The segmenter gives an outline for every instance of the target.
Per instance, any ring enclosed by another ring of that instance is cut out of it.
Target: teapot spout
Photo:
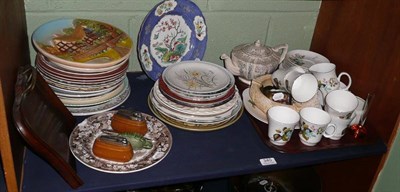
[[[240,72],[238,67],[233,64],[232,60],[228,55],[224,54],[223,54],[219,57],[223,60],[224,60],[226,70],[227,68],[232,74],[237,76],[240,75]]]

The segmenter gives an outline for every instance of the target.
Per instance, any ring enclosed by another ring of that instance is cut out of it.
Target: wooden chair
[[[49,163],[64,179],[72,188],[77,188],[83,184],[83,182],[76,173],[75,166],[75,159],[69,149],[69,136],[75,125],[75,119],[72,115],[55,94],[40,74],[31,65],[26,65],[19,68],[17,80],[15,87],[15,99],[13,107],[13,116],[15,125],[20,134],[32,151],[36,152],[39,156]]]

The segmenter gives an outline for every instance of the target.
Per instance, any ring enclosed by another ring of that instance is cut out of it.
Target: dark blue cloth
[[[294,154],[286,154],[273,151],[264,144],[253,127],[246,112],[242,116],[235,124],[220,130],[205,132],[195,132],[178,129],[168,125],[173,137],[173,145],[167,157],[154,166],[140,172],[125,174],[115,174],[99,172],[77,162],[77,173],[86,183],[75,191],[113,191],[142,188],[196,181],[263,172],[287,169],[336,161],[381,154],[387,150],[384,142],[378,142],[374,144]],[[73,191],[57,173],[42,160],[29,150],[25,159],[25,167],[23,191]],[[117,108],[134,108],[140,111],[153,115],[147,105],[147,97],[154,82],[141,73],[128,73],[129,80],[132,90],[131,94],[127,101]],[[258,161],[263,158],[274,158],[278,164],[265,166]],[[86,117],[79,117],[77,123],[81,121]]]

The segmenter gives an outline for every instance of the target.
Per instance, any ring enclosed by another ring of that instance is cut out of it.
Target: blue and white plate
[[[202,59],[206,50],[207,40],[207,30],[204,17],[198,6],[190,0],[164,0],[155,6],[148,14],[144,20],[141,27],[138,38],[138,43],[137,47],[139,60],[143,71],[154,81],[160,77],[165,68],[177,62],[188,60]]]

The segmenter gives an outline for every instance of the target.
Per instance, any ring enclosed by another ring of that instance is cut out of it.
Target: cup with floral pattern
[[[301,109],[299,113],[300,113],[300,134],[299,132],[300,141],[305,145],[310,146],[314,146],[320,142],[322,138],[323,135],[328,138],[333,136],[333,134],[335,131],[335,126],[334,124],[330,124],[331,120],[331,118],[329,114],[321,109],[312,107],[306,107],[302,109]],[[326,129],[329,125],[331,128],[331,132],[329,133],[325,133]]]
[[[286,144],[290,139],[294,130],[295,126],[298,124],[300,117],[298,113],[294,110],[288,107],[284,106],[274,106],[269,109],[267,113],[268,121],[268,136],[272,144],[281,146]]]

